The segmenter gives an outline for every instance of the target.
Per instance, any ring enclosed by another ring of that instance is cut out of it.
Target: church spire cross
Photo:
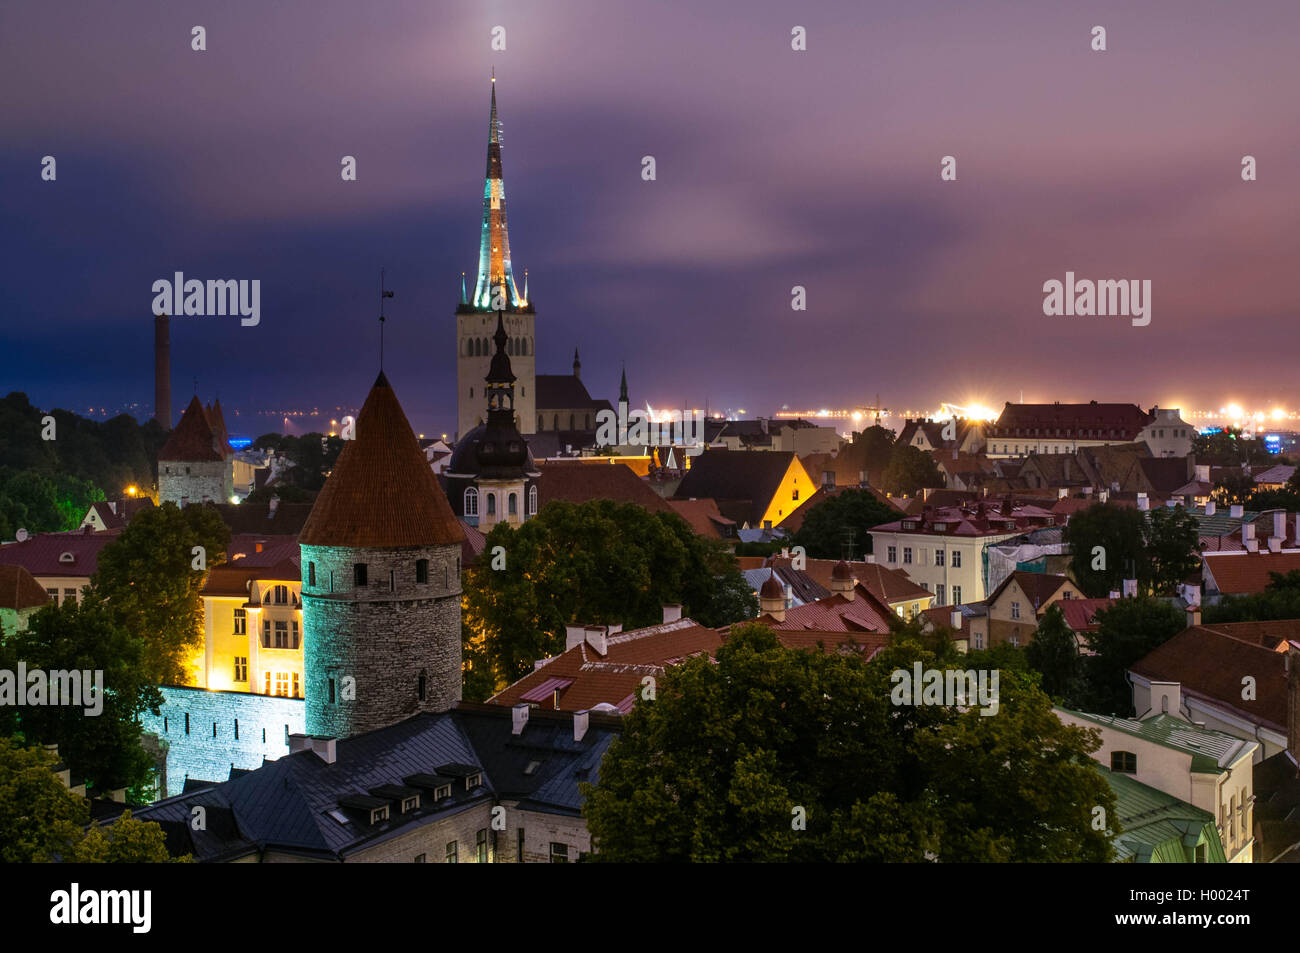
[[[521,298],[514,282],[508,235],[506,204],[502,171],[500,126],[495,91],[495,77],[493,69],[491,93],[490,126],[484,192],[483,217],[479,265],[473,303],[476,308],[491,309],[497,294],[502,293],[506,308],[514,310],[524,304],[527,297]]]

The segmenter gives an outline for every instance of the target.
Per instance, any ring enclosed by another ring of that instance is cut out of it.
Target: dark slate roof
[[[471,804],[507,798],[535,810],[579,816],[582,802],[577,784],[597,779],[599,761],[618,730],[619,720],[593,713],[584,740],[573,742],[572,714],[533,710],[521,735],[512,735],[511,710],[496,706],[463,705],[450,712],[417,715],[391,726],[337,741],[335,763],[327,764],[311,750],[288,755],[213,787],[163,800],[138,812],[137,818],[161,822],[169,835],[169,848],[204,861],[226,860],[267,848],[334,861],[423,821],[453,815]],[[342,810],[343,799],[371,798],[392,786],[405,786],[418,775],[446,776],[455,772],[482,772],[482,785],[468,792],[461,780],[452,781],[452,796],[435,802],[425,795],[418,810],[404,814],[394,807],[388,820],[369,825],[363,817]],[[194,805],[206,807],[208,830],[190,832],[188,825]],[[523,772],[532,761],[542,762],[530,775]],[[179,847],[171,847],[182,831],[184,824],[185,840]],[[213,824],[214,814],[224,823]]]
[[[209,503],[203,504],[215,508],[234,536],[247,535],[289,536],[297,538],[313,508],[313,503],[278,503],[273,515],[269,503]]]
[[[598,401],[592,398],[584,385],[579,378],[572,375],[545,375],[537,374],[535,378],[535,405],[539,414],[549,411],[597,409],[609,409],[609,401]]]
[[[606,499],[624,503],[635,503],[652,513],[658,512],[675,513],[672,507],[626,464],[606,461],[585,463],[563,461],[551,461],[541,466],[538,481],[539,507],[544,508],[549,502],[558,501],[580,504],[597,499]]]
[[[677,499],[714,498],[725,516],[736,519],[726,501],[748,501],[743,519],[752,526],[758,526],[796,456],[793,452],[757,451],[736,451],[711,449],[693,458],[691,468],[682,479],[675,495]]]

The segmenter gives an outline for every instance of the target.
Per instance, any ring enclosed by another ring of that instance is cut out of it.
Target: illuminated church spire
[[[492,297],[495,287],[505,285],[505,309],[515,310],[524,304],[514,283],[507,226],[506,204],[502,172],[500,132],[495,91],[495,77],[493,72],[490,117],[490,126],[484,194],[483,218],[479,266],[473,303],[476,308],[492,309],[493,303]]]

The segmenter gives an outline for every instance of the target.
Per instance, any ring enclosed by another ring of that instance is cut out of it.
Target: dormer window
[[[465,780],[467,792],[481,785],[482,782],[480,773],[475,773],[467,776]]]
[[[451,784],[447,784],[435,788],[434,795],[436,800],[446,799],[451,797],[452,789]]]
[[[1113,751],[1111,754],[1111,769],[1113,772],[1129,774],[1136,774],[1136,754],[1132,752],[1122,751]]]
[[[411,797],[403,799],[401,806],[402,813],[406,813],[418,809],[420,801],[419,796],[416,795]]]
[[[69,552],[64,552],[59,557],[59,563],[71,563],[75,562],[75,557],[73,553]]]
[[[375,824],[380,823],[389,819],[389,808],[386,804],[385,806],[373,809],[370,815],[370,823]]]

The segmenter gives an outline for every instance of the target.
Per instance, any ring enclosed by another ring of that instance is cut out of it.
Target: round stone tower
[[[306,733],[342,738],[392,724],[422,711],[447,711],[461,696],[461,545],[466,536],[450,507],[385,376],[381,372],[357,417],[354,439],[346,444],[300,535],[303,610]]]

